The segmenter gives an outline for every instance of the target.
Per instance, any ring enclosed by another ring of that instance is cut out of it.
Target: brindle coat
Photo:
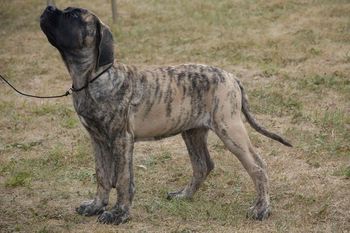
[[[113,55],[113,39],[110,30],[93,14],[85,9],[75,8],[68,8],[63,11],[49,6],[41,15],[41,27],[51,44],[59,50],[71,76],[75,89],[88,84],[88,87],[80,91],[73,92],[74,107],[82,123],[90,134],[94,150],[96,166],[97,186],[96,197],[77,208],[79,214],[88,216],[100,214],[98,220],[103,223],[123,223],[129,219],[131,206],[135,190],[133,170],[133,152],[134,142],[145,140],[156,140],[181,133],[188,150],[194,174],[187,186],[179,191],[168,194],[168,198],[191,198],[214,167],[207,146],[208,130],[214,131],[230,151],[236,155],[254,182],[257,192],[257,200],[249,212],[250,217],[261,220],[269,217],[269,186],[265,163],[254,150],[242,121],[242,111],[251,126],[261,133],[286,145],[292,146],[279,136],[259,126],[249,111],[247,97],[241,84],[233,74],[212,66],[191,64],[163,67],[150,70],[142,70],[116,62]],[[116,205],[109,211],[105,210],[109,200],[109,194],[112,188],[117,188],[118,199]],[[113,62],[113,66],[92,83],[88,82]]]

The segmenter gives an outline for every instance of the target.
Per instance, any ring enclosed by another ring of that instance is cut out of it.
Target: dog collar
[[[111,63],[108,67],[103,70],[103,71],[93,78],[83,86],[79,88],[75,88],[73,84],[72,83],[72,87],[66,92],[78,92],[88,87],[89,84],[94,82],[97,79],[103,74],[110,69],[113,65],[113,63]]]

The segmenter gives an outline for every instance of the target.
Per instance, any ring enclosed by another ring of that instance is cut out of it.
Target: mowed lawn
[[[255,192],[249,176],[238,161],[214,134],[209,135],[209,148],[216,167],[193,199],[188,201],[166,200],[166,193],[184,186],[190,178],[192,171],[185,146],[180,135],[157,142],[143,142],[136,145],[134,156],[135,179],[137,189],[133,205],[131,222],[119,226],[98,224],[95,217],[81,217],[74,210],[81,202],[94,196],[96,183],[93,157],[88,135],[81,125],[73,109],[71,96],[55,100],[40,100],[21,97],[0,81],[0,232],[266,232],[350,232],[350,2],[346,0],[146,0],[118,0],[118,23],[112,24],[110,1],[56,0],[57,7],[79,6],[90,9],[109,25],[114,34],[116,58],[121,62],[143,67],[169,64],[200,63],[215,65],[236,74],[243,82],[248,92],[252,111],[261,124],[289,139],[295,147],[288,148],[257,133],[247,125],[253,144],[268,164],[272,210],[271,218],[262,222],[246,219],[246,212],[254,200]],[[0,74],[5,75],[18,88],[27,92],[42,95],[61,94],[71,86],[71,80],[57,50],[50,45],[39,27],[39,17],[46,4],[45,0],[1,0],[0,5]],[[111,206],[117,200],[114,190],[111,195]]]

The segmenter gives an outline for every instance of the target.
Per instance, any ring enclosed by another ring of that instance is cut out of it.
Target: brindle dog
[[[291,146],[286,140],[258,125],[249,110],[246,94],[239,80],[232,74],[213,66],[191,64],[163,67],[147,70],[140,70],[114,61],[112,34],[99,18],[87,10],[78,8],[68,8],[62,11],[49,5],[41,17],[41,27],[51,44],[59,50],[73,81],[73,85],[77,90],[87,84],[87,88],[72,93],[74,105],[80,120],[90,134],[94,150],[96,166],[97,188],[96,196],[93,200],[83,203],[76,210],[79,214],[87,216],[98,215],[98,222],[117,224],[126,222],[130,217],[130,210],[135,191],[133,168],[133,152],[134,142],[146,140],[156,140],[181,133],[187,147],[193,170],[193,175],[186,187],[176,192],[169,193],[167,198],[191,198],[214,167],[207,146],[208,130],[214,131],[232,153],[236,155],[253,180],[257,193],[256,203],[250,208],[248,216],[260,220],[267,218],[270,214],[269,187],[265,163],[254,150],[242,121],[242,111],[251,126],[262,134],[286,145]],[[109,211],[105,209],[109,200],[109,194],[112,188],[116,188],[118,197],[116,205]],[[103,74],[93,82],[89,82],[100,73]],[[102,73],[112,63],[112,67]]]

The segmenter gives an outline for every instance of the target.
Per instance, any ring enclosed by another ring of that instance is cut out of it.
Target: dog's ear
[[[97,18],[96,33],[96,47],[98,48],[96,62],[96,69],[104,65],[108,64],[113,63],[114,59],[114,53],[113,36],[109,28],[101,22],[101,20]]]

